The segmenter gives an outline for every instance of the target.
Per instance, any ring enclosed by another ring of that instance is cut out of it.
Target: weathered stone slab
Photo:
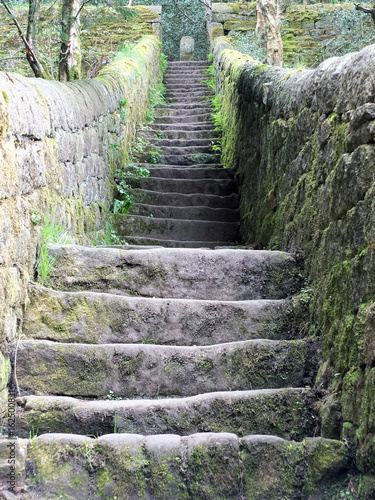
[[[72,245],[50,245],[51,256],[56,260],[51,278],[51,285],[58,289],[109,291],[127,295],[137,295],[153,297],[159,297],[225,300],[249,300],[261,298],[280,299],[298,290],[301,278],[300,270],[295,260],[290,254],[276,251],[266,251],[218,249],[214,251],[193,249],[154,249],[147,252],[142,251],[84,247]]]

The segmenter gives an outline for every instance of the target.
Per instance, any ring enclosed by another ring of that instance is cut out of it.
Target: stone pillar
[[[195,42],[193,38],[189,36],[186,36],[181,39],[180,44],[180,60],[183,61],[187,61],[194,60],[194,56]]]

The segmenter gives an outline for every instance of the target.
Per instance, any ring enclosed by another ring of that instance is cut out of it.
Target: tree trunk
[[[50,79],[52,78],[44,63],[41,59],[38,49],[38,36],[39,22],[40,4],[40,0],[29,0],[28,22],[26,36],[26,40],[29,46],[26,55],[28,61],[36,76]]]
[[[133,0],[129,0],[128,7],[132,7],[133,5]]]
[[[81,75],[81,56],[79,34],[80,25],[79,14],[81,9],[80,0],[63,0],[61,21],[62,29],[62,40],[60,52],[59,69],[59,81],[66,81],[79,79]]]
[[[260,7],[264,17],[267,39],[267,52],[272,64],[278,66],[282,67],[283,63],[283,45],[279,23],[277,17],[277,12],[275,0],[260,0]]]
[[[261,1],[262,0],[257,0],[256,3],[257,20],[256,29],[256,33],[258,33],[259,29],[261,29],[265,28],[265,22],[261,7],[260,3]]]

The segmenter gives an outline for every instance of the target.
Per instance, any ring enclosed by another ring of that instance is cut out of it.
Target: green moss
[[[2,90],[2,94],[6,104],[9,105],[9,97],[6,91]]]

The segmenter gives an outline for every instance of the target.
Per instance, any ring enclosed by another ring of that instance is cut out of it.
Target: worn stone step
[[[188,194],[203,194],[223,196],[229,195],[237,191],[237,183],[232,179],[216,179],[212,178],[194,179],[179,179],[163,177],[151,177],[133,178],[125,178],[131,187],[136,188],[164,192]]]
[[[140,166],[149,170],[150,170],[150,176],[161,177],[193,179],[196,178],[210,178],[210,170],[216,175],[217,171],[217,178],[225,178],[230,179],[234,177],[233,169],[227,169],[216,163],[210,164],[203,164],[183,165],[179,166],[148,163],[137,163],[134,165]],[[193,171],[197,171],[196,175]]]
[[[126,239],[127,236],[135,235],[140,236],[144,235],[150,238],[165,239],[171,239],[171,237],[184,241],[212,241],[216,239],[229,242],[236,242],[238,234],[238,222],[224,222],[200,220],[174,219],[169,219],[132,215],[118,214],[114,214],[111,218],[114,229],[117,235]]]
[[[198,84],[192,83],[188,83],[180,82],[182,83],[169,84],[167,89],[172,91],[176,90],[189,92],[192,91],[204,91],[208,89],[207,85],[202,83]]]
[[[203,138],[199,137],[194,139],[183,139],[151,138],[150,143],[154,146],[160,148],[172,147],[176,148],[195,147],[200,146],[209,149],[217,142],[217,138],[213,137],[209,137]]]
[[[158,164],[172,165],[189,166],[196,164],[221,164],[221,156],[218,154],[208,153],[201,151],[197,151],[198,148],[195,148],[195,153],[191,153],[192,147],[189,153],[183,154],[184,153],[174,154],[166,154],[163,152],[158,158]]]
[[[138,164],[141,165],[149,165],[146,167],[150,172],[150,177],[181,179],[214,179],[218,180],[223,179],[234,179],[234,170],[220,167],[216,164],[199,165],[189,166],[181,166],[165,165],[161,166],[153,164]]]
[[[190,118],[199,115],[205,114],[209,116],[212,112],[212,108],[205,103],[201,106],[193,104],[193,106],[188,108],[182,107],[160,107],[156,108],[154,113],[155,119],[163,117],[177,117],[182,118],[186,117]]]
[[[168,115],[164,116],[159,116],[157,112],[155,115],[155,119],[153,123],[153,128],[155,124],[160,124],[169,125],[178,124],[179,127],[184,126],[190,124],[210,123],[211,116],[211,112],[206,113],[198,114],[179,114],[172,116]]]
[[[199,100],[199,99],[206,100],[213,97],[212,91],[208,90],[199,90],[195,91],[193,90],[188,93],[185,91],[181,91],[177,90],[167,89],[165,96],[168,101],[172,99],[181,100]]]
[[[113,433],[93,438],[74,434],[49,433],[28,439],[4,440],[1,444],[0,452],[4,459],[0,466],[6,475],[10,469],[5,457],[9,455],[9,447],[15,446],[17,459],[17,498],[60,498],[63,490],[65,498],[78,499],[93,498],[92,491],[97,492],[96,498],[173,500],[202,499],[219,499],[234,500],[250,498],[269,500],[315,498],[328,498],[324,492],[337,490],[337,483],[347,471],[349,459],[347,448],[343,442],[322,438],[308,438],[300,442],[290,441],[270,435],[254,435],[239,437],[232,433],[202,432],[183,437],[173,434],[159,435],[121,434]],[[6,500],[12,498],[6,493]]]
[[[131,215],[138,215],[148,217],[167,219],[176,219],[199,220],[225,222],[238,222],[239,218],[239,210],[225,209],[226,208],[213,209],[205,206],[201,207],[198,206],[192,207],[156,206],[158,205],[140,204],[136,203],[131,208]]]
[[[177,84],[182,82],[184,83],[195,84],[201,84],[203,79],[204,80],[208,78],[208,75],[204,72],[200,72],[202,73],[190,74],[183,74],[185,75],[177,74],[169,74],[164,77],[164,83],[168,89],[169,84]]]
[[[229,208],[234,209],[238,208],[238,198],[236,194],[233,194],[229,196],[222,196],[199,194],[188,194],[164,193],[157,191],[138,189],[133,189],[132,192],[137,203],[141,203],[155,205],[161,205],[186,207],[193,206],[204,206],[214,208]]]
[[[203,248],[208,249],[213,249],[219,247],[227,247],[232,243],[227,241],[217,241],[219,240],[211,241],[206,240],[204,241],[186,241],[166,239],[151,238],[144,236],[130,235],[132,236],[127,236],[126,241],[130,244],[135,246],[138,245],[154,245],[159,247],[172,248],[176,248],[180,249],[185,248],[192,248],[199,249]],[[238,244],[234,242],[232,244],[234,247]]]
[[[316,412],[314,408],[315,398],[311,391],[299,388],[288,388],[225,392],[215,392],[184,398],[178,398],[142,400],[81,400],[69,397],[33,396],[22,397],[17,400],[17,431],[20,437],[29,435],[29,430],[38,429],[38,433],[57,432],[99,435],[110,433],[116,428],[118,433],[167,434],[173,433],[181,435],[187,435],[197,432],[232,432],[241,436],[249,434],[271,434],[287,439],[300,440],[309,435],[313,435],[316,425]],[[108,397],[113,397],[111,392]]]
[[[146,138],[152,140],[160,138],[164,139],[175,140],[189,140],[202,139],[211,140],[212,137],[216,141],[220,135],[219,133],[212,128],[205,130],[166,130],[162,131],[154,129],[140,131],[137,133],[138,137]]]
[[[183,156],[190,155],[213,154],[213,143],[206,143],[206,145],[178,146],[161,146],[157,149],[162,156],[180,155]],[[199,163],[199,161],[195,161],[195,163]]]
[[[18,343],[17,376],[20,389],[25,392],[40,395],[61,395],[81,397],[105,397],[113,390],[113,396],[123,398],[164,396],[164,397],[187,396],[216,391],[312,386],[316,363],[316,343],[303,340],[284,341],[262,340],[240,341],[209,346],[173,346],[138,344],[83,344],[59,343],[43,340],[23,340]]]
[[[168,345],[206,345],[252,339],[290,340],[299,337],[300,313],[295,313],[294,300],[222,301],[213,301],[127,297],[110,294],[90,292],[61,292],[40,286],[29,285],[29,303],[24,320],[23,333],[27,338],[77,343],[148,343]]]
[[[196,68],[207,68],[211,64],[209,61],[205,60],[195,60],[193,61],[168,61],[168,69],[171,70],[179,69],[183,69],[186,67],[187,70],[190,70],[191,67]]]
[[[214,131],[215,127],[212,121],[209,120],[205,122],[191,123],[187,124],[187,123],[183,124],[175,123],[167,124],[169,123],[159,123],[153,122],[151,127],[158,132],[181,131],[183,126],[183,131],[189,132],[190,131]]]
[[[292,294],[300,288],[302,281],[301,271],[294,258],[288,253],[276,251],[268,251],[219,249],[214,251],[201,249],[172,249],[158,248],[147,251],[84,247],[76,245],[52,245],[48,246],[50,255],[54,262],[50,282],[51,286],[57,289],[110,291],[112,293],[153,297],[184,298],[211,300],[233,300],[280,299]]]

